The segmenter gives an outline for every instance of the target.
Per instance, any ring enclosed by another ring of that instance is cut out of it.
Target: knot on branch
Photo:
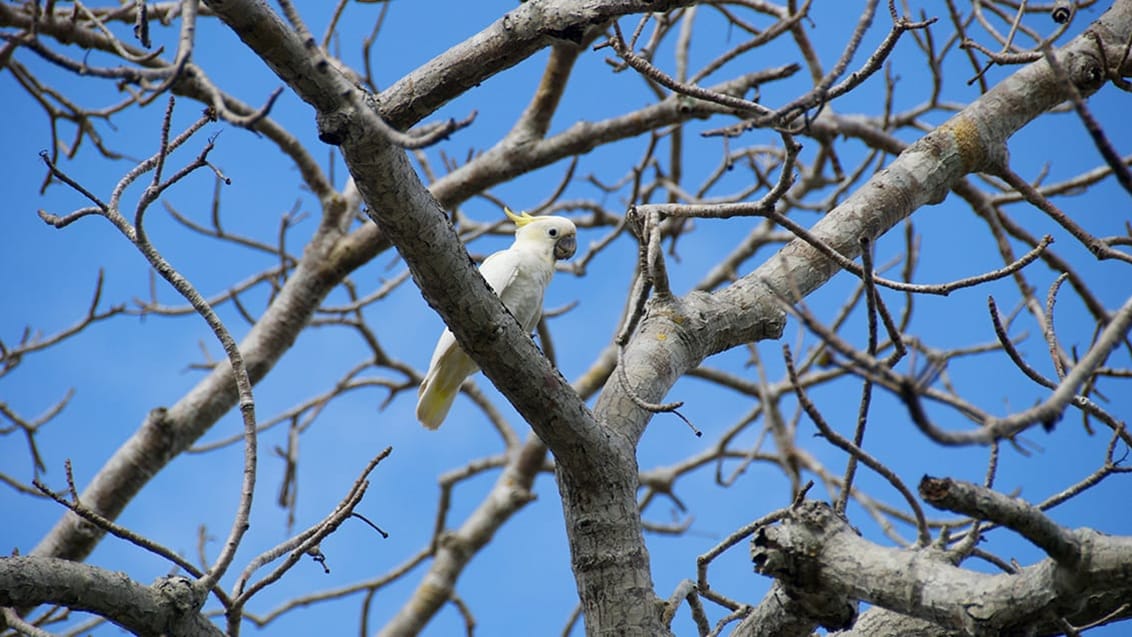
[[[206,596],[193,585],[193,580],[179,575],[174,575],[161,578],[154,583],[152,587],[157,594],[161,605],[168,609],[172,618],[181,618],[191,613],[198,612],[204,603]]]
[[[451,552],[458,560],[465,561],[470,560],[475,554],[477,547],[473,546],[464,535],[454,532],[444,532],[439,539],[439,546],[447,551]]]
[[[1083,96],[1089,95],[1100,89],[1104,82],[1107,74],[1102,61],[1092,53],[1081,51],[1070,51],[1065,56],[1062,63],[1068,77],[1072,83]]]
[[[1056,0],[1050,14],[1053,21],[1057,24],[1063,24],[1068,23],[1074,12],[1074,7],[1070,0]]]
[[[577,45],[581,45],[585,38],[586,30],[584,26],[576,24],[570,24],[560,29],[548,28],[539,29],[539,33],[543,34],[555,39],[569,42]]]
[[[858,615],[857,600],[850,598],[846,592],[830,586],[831,581],[823,575],[823,556],[827,546],[837,541],[837,536],[846,533],[857,535],[856,531],[826,503],[807,499],[792,507],[788,515],[777,526],[765,526],[756,531],[751,541],[751,556],[756,572],[775,578],[782,586],[782,591],[811,618],[829,630],[843,630],[852,626]]]
[[[317,114],[316,121],[318,128],[318,139],[324,143],[335,146],[340,146],[345,143],[349,136],[348,129],[352,119],[348,111],[340,110],[327,113],[321,112]]]
[[[787,583],[804,587],[817,585],[819,563],[815,558],[822,552],[824,543],[846,525],[826,503],[806,500],[795,506],[779,525],[760,528],[754,535],[751,542],[751,558],[757,572],[773,577]]]

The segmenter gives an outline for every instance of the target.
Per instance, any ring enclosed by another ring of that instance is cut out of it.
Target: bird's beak
[[[560,260],[572,257],[576,251],[576,236],[571,234],[563,237],[556,241],[554,248],[554,252],[555,258]]]

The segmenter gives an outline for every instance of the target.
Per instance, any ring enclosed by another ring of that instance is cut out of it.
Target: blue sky
[[[259,614],[296,595],[350,584],[387,571],[422,548],[434,523],[439,474],[500,451],[496,435],[463,398],[438,434],[416,425],[409,391],[380,411],[384,391],[364,388],[336,399],[302,438],[297,528],[303,528],[328,514],[370,457],[389,444],[395,451],[375,472],[361,512],[391,533],[385,541],[361,524],[348,523],[323,544],[331,574],[306,561],[250,605]],[[51,485],[62,486],[64,459],[70,459],[81,487],[154,407],[173,404],[202,377],[191,365],[223,354],[201,319],[121,316],[96,325],[59,347],[28,356],[0,381],[0,400],[28,418],[43,412],[74,387],[74,399],[37,437]],[[0,262],[10,275],[0,279],[0,340],[13,345],[26,328],[49,335],[78,321],[86,310],[100,268],[106,273],[101,308],[149,296],[145,261],[105,220],[90,217],[59,231],[38,220],[37,208],[63,214],[85,203],[60,184],[39,193],[45,169],[36,154],[48,144],[48,120],[7,73],[0,73],[8,116],[0,127],[6,206]],[[480,635],[500,635],[523,627],[533,634],[559,633],[576,600],[556,488],[550,475],[536,482],[537,499],[507,523],[462,575],[457,591],[475,613]],[[789,486],[776,468],[756,463],[729,489],[714,485],[712,467],[699,470],[677,488],[688,514],[659,498],[645,519],[664,524],[693,515],[689,534],[649,537],[654,580],[661,597],[695,573],[695,558],[739,526],[789,502]],[[198,524],[216,539],[206,549],[214,558],[235,509],[242,451],[234,445],[213,453],[183,455],[154,479],[118,521],[188,555],[195,555]],[[212,160],[233,182],[221,192],[224,227],[273,242],[281,216],[294,209],[311,213],[287,239],[295,252],[317,224],[317,200],[299,187],[295,169],[254,134],[223,124],[211,124],[173,160],[187,162],[215,134]],[[637,247],[623,237],[594,261],[586,278],[558,275],[547,294],[546,307],[580,304],[551,323],[561,370],[573,380],[616,333]],[[514,3],[393,2],[373,55],[377,81],[382,87],[512,9]],[[1003,448],[997,488],[1038,502],[1078,481],[1099,466],[1108,437],[1084,435],[1079,417],[1071,414],[1051,433],[1029,432],[1030,455]],[[366,355],[358,336],[339,327],[309,328],[255,392],[261,422],[325,390]],[[894,397],[876,392],[865,446],[913,488],[923,474],[982,480],[986,449],[944,449],[924,441]],[[706,435],[698,440],[672,415],[655,417],[639,447],[642,470],[672,464],[707,447],[754,406],[750,400],[687,377],[668,394]],[[986,229],[962,202],[954,199],[918,211],[912,220],[923,244],[916,282],[943,282],[1001,267]],[[544,51],[440,109],[438,119],[478,113],[475,124],[428,152],[435,169],[440,150],[457,159],[491,146],[524,107],[547,57]],[[201,238],[178,226],[159,204],[147,213],[147,227],[156,246],[208,297],[271,265],[274,260]],[[1019,294],[1008,280],[942,297],[918,297],[910,332],[939,349],[994,341],[985,298],[1012,310]],[[551,132],[645,106],[653,99],[638,77],[610,72],[606,50],[584,53]],[[1050,182],[1098,165],[1099,157],[1074,115],[1053,113],[1032,124],[1010,141],[1014,170],[1031,179],[1048,167]],[[423,369],[442,324],[408,282],[366,314],[388,354]],[[257,105],[281,83],[225,29],[204,20],[194,58],[223,88]],[[953,360],[949,378],[968,399],[998,416],[1024,408],[1046,396],[997,354]],[[756,220],[699,221],[668,264],[674,290],[685,294]],[[273,503],[283,466],[270,451],[287,440],[281,426],[262,435],[259,486],[251,528],[235,568],[286,537],[285,513]],[[1129,294],[1127,265],[1097,261],[1037,211],[1016,203],[1010,210],[1033,234],[1055,233],[1057,250],[1093,283],[1093,293],[1114,310]],[[1060,523],[1132,535],[1128,476],[1115,476],[1050,513]],[[583,179],[591,173],[613,182],[642,154],[646,141],[638,138],[583,157],[565,198],[595,198],[615,211],[624,209],[624,191],[604,195]],[[1073,218],[1099,237],[1120,234],[1129,217],[1129,196],[1109,181],[1084,195],[1057,200]],[[17,524],[0,528],[0,547],[28,552],[60,515],[59,507],[0,488],[0,505]],[[96,124],[109,145],[136,159],[153,153],[164,102]],[[296,611],[266,632],[356,629],[360,595]],[[732,549],[711,571],[712,585],[732,597],[755,604],[769,581],[751,572],[746,541]],[[833,63],[855,14],[844,3],[817,0],[809,28],[824,62]],[[89,561],[149,582],[170,570],[165,562],[115,539],[103,541]],[[312,109],[285,92],[271,114],[303,140],[343,185],[344,169],[316,139]],[[926,100],[926,72],[911,39],[905,39],[892,57],[898,111]],[[92,79],[78,80],[19,50],[15,58],[92,109],[114,103],[121,97]],[[133,162],[102,160],[89,145],[62,168],[104,198]],[[558,184],[566,165],[561,162],[494,189],[515,209],[534,207]],[[207,222],[215,183],[202,171],[168,193],[163,201],[196,221]],[[696,135],[730,120],[715,119],[688,125],[688,183],[695,184],[719,162],[721,143]],[[816,389],[813,396],[841,433],[850,433],[860,386],[850,381]],[[1108,87],[1089,102],[1119,151],[1132,147],[1132,132],[1122,125],[1128,97]],[[1056,325],[1067,346],[1087,347],[1094,325],[1066,289],[1056,311]],[[341,39],[344,59],[353,64],[380,5],[356,3],[348,6]],[[756,345],[772,381],[782,379],[781,346],[787,342],[797,352],[817,342],[791,320],[781,341]],[[402,605],[422,574],[421,569],[377,593],[369,624],[378,627]],[[457,486],[448,520],[459,525],[497,477],[490,471]],[[832,107],[842,114],[876,114],[884,96],[880,74]],[[947,99],[963,103],[978,94],[963,56],[953,55],[944,75]],[[806,302],[818,316],[832,316],[853,288],[853,279],[841,274]],[[351,275],[364,294],[405,269],[390,252]],[[845,459],[803,419],[797,442],[838,475]],[[33,477],[22,438],[0,437],[0,467],[20,480]],[[1028,565],[1044,556],[1008,532],[991,532],[984,547]],[[1029,331],[1021,349],[1044,374],[1051,371],[1039,330],[1022,318],[1011,335]],[[710,59],[742,36],[734,32],[715,42],[706,29],[693,40],[693,65]],[[704,364],[755,379],[743,348],[715,356]],[[1126,418],[1132,406],[1126,382],[1102,384],[1110,413]],[[713,78],[786,62],[783,49],[772,47]],[[898,493],[866,470],[857,483],[886,503],[901,505]],[[448,605],[423,634],[456,635],[463,622]],[[876,263],[889,261],[903,251],[900,227],[878,243]],[[882,9],[851,69],[856,67],[888,30]],[[784,103],[804,87],[788,82],[763,90],[764,104]],[[495,219],[500,211],[485,199],[472,199],[460,211],[478,220]],[[240,430],[238,415],[228,414],[201,441],[224,440]],[[315,33],[322,33],[327,17],[322,3],[298,3]],[[1057,274],[1037,263],[1027,271],[1041,298]],[[876,542],[889,544],[866,515],[851,509],[851,521]],[[173,128],[184,127],[199,115],[199,104],[179,101]],[[238,338],[248,329],[230,304],[218,310]],[[731,146],[773,144],[778,136],[756,131]],[[864,344],[864,317],[857,311],[844,334]],[[483,255],[507,244],[502,237],[475,242],[471,251]],[[242,299],[256,312],[269,299],[262,287]],[[674,624],[678,635],[695,631],[685,606]],[[736,173],[712,194],[738,191],[744,176]],[[183,305],[166,285],[156,284],[163,303]],[[863,150],[851,142],[842,147],[847,167]],[[952,413],[939,412],[949,427],[968,427]],[[582,231],[580,251],[604,232]],[[521,436],[528,428],[501,402]],[[903,296],[887,291],[884,299],[899,309]],[[819,216],[803,212],[796,218],[810,226]],[[1035,16],[1033,28],[1047,31],[1052,24]],[[1079,14],[1077,30],[1100,11]],[[498,396],[481,375],[476,383],[493,397]],[[992,69],[992,84],[1012,71]],[[1124,350],[1109,365],[1128,366]],[[125,200],[131,208],[140,189],[135,186]],[[758,428],[740,435],[748,447]],[[713,622],[724,614],[708,605]],[[426,38],[417,27],[429,18]]]

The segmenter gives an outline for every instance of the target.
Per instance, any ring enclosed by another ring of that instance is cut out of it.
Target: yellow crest
[[[508,218],[515,223],[515,224],[519,229],[531,223],[537,219],[525,212],[517,215],[507,207],[504,205],[504,211]]]

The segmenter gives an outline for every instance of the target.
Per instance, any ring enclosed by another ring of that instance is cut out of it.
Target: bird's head
[[[518,215],[505,207],[504,212],[516,225],[516,240],[545,242],[553,245],[553,255],[557,260],[568,259],[576,253],[576,228],[573,222],[564,217],[550,216],[534,217],[525,212]]]

